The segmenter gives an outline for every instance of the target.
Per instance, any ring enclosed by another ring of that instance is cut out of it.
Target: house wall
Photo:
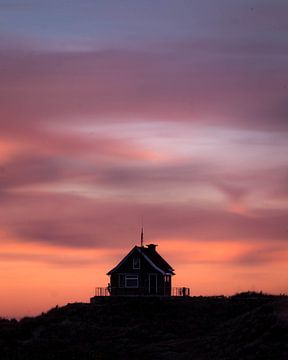
[[[128,296],[143,295],[171,295],[171,276],[169,277],[170,281],[165,281],[165,276],[154,268],[142,255],[137,252],[133,252],[126,260],[117,270],[113,272],[110,278],[111,290],[111,296],[124,295]],[[138,275],[138,287],[134,288],[120,287],[119,278],[120,273],[122,276],[129,275]],[[133,269],[133,257],[140,257],[140,269]],[[157,275],[157,292],[153,285],[153,280],[155,283],[155,278]]]

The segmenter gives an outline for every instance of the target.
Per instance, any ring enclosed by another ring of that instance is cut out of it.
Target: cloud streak
[[[7,127],[15,129],[15,125],[24,123],[27,128],[51,122],[71,122],[72,118],[81,116],[82,121],[95,123],[123,118],[132,121],[145,117],[150,119],[191,122],[271,130],[287,131],[287,117],[286,94],[287,80],[284,75],[287,69],[283,61],[287,51],[282,54],[275,54],[272,63],[269,56],[269,62],[261,57],[254,59],[246,55],[235,58],[235,52],[231,50],[231,55],[214,53],[210,54],[207,62],[207,56],[194,50],[185,44],[175,46],[169,44],[162,52],[150,51],[116,50],[79,53],[36,53],[2,52],[1,61],[3,89],[1,95],[4,101],[1,117],[8,120]]]

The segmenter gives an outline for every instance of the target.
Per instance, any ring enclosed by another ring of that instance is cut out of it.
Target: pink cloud
[[[96,124],[104,119],[127,119],[134,122],[139,117],[152,119],[179,120],[265,129],[287,129],[285,120],[287,113],[285,97],[285,87],[288,79],[283,74],[286,68],[281,56],[275,56],[275,70],[272,77],[268,72],[271,64],[260,58],[260,64],[251,62],[248,58],[237,59],[224,53],[219,57],[213,51],[209,56],[197,51],[193,51],[193,44],[187,53],[187,44],[168,47],[164,52],[144,52],[117,50],[80,53],[48,53],[2,52],[1,63],[3,69],[1,76],[3,89],[1,94],[5,105],[1,111],[1,117],[8,121],[4,127],[16,130],[14,125],[29,128],[33,125],[39,127],[42,123],[54,121],[69,122],[78,117]]]
[[[142,213],[146,219],[148,240],[152,242],[157,238],[176,239],[174,238],[198,239],[198,241],[215,241],[221,240],[263,242],[283,241],[283,247],[287,237],[287,229],[286,224],[287,210],[256,210],[248,215],[232,213],[226,210],[201,208],[197,206],[173,203],[167,204],[138,204],[133,202],[109,200],[96,200],[70,195],[31,193],[27,192],[25,195],[17,194],[2,198],[2,205],[6,209],[0,220],[0,225],[5,229],[24,241],[33,241],[47,244],[82,247],[112,247],[133,244],[137,238],[139,219]]]

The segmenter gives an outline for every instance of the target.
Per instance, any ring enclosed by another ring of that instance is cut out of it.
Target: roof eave
[[[164,275],[165,273],[165,271],[164,271],[155,264],[145,253],[141,251],[141,248],[137,248],[137,249],[148,262],[153,267],[159,272]]]
[[[113,268],[105,275],[110,275],[119,268],[132,253],[137,247],[138,246],[134,246],[126,256]]]

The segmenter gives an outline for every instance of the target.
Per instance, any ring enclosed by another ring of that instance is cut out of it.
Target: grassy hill
[[[230,298],[199,297],[195,298],[97,298],[93,304],[76,303],[54,308],[42,315],[32,318],[24,318],[20,321],[0,319],[0,360],[25,360],[58,360],[67,359],[71,360],[146,359],[191,359],[202,360],[233,359],[238,360],[267,359],[288,360],[288,297],[257,296],[238,296]]]

